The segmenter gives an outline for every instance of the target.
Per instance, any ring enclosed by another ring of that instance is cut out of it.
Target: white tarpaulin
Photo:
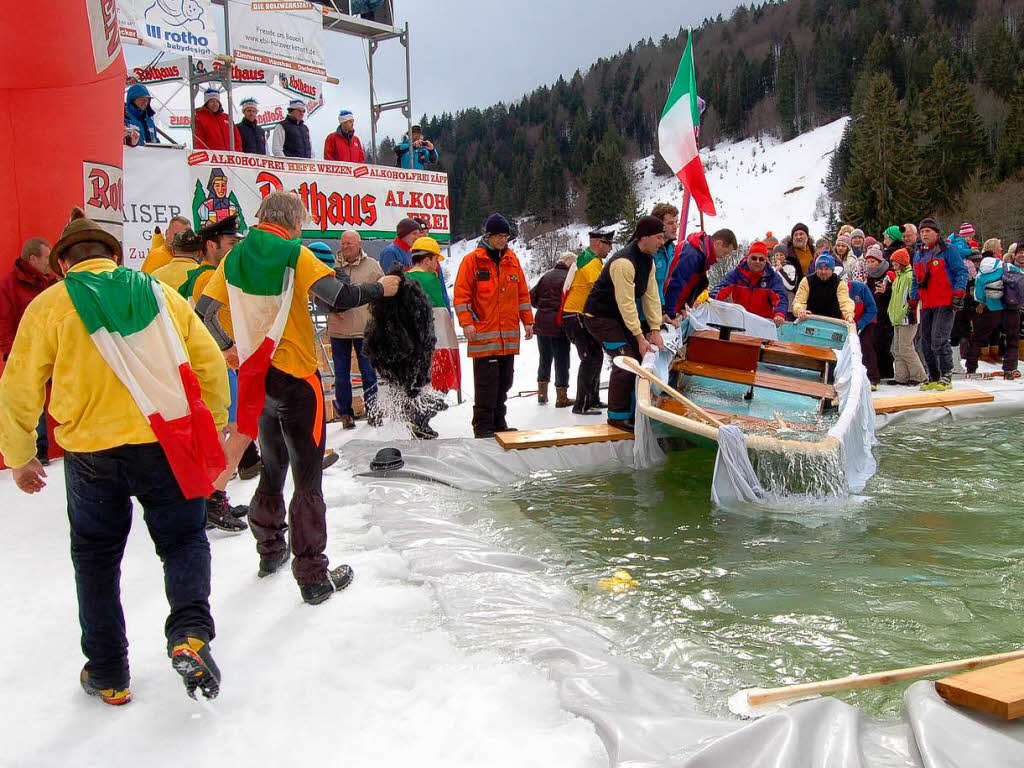
[[[327,75],[324,54],[322,13],[317,7],[302,0],[228,0],[228,16],[231,33],[232,55],[238,62],[251,62],[281,71],[298,73],[322,79]]]
[[[187,172],[184,150],[167,147],[124,147],[124,236],[123,243],[124,265],[136,269],[140,268],[150,248],[154,225],[159,225],[164,232],[171,218],[177,215],[189,216]]]
[[[182,56],[211,57],[221,53],[218,32],[214,20],[215,11],[208,0],[118,0],[118,16],[124,40],[160,49]],[[135,36],[131,35],[130,26],[133,21],[135,25]]]

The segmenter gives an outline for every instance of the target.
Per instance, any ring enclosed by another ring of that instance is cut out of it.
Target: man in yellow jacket
[[[139,270],[150,275],[156,270],[170,262],[173,257],[171,246],[178,233],[192,226],[188,218],[179,215],[173,217],[168,223],[166,233],[160,234],[159,227],[155,227],[151,243],[151,248]]]
[[[835,274],[836,262],[830,254],[824,253],[816,259],[814,271],[802,279],[799,285],[793,302],[792,311],[798,321],[806,320],[811,314],[845,320],[848,324],[854,322],[855,306],[850,296],[847,282]]]
[[[208,649],[215,632],[210,610],[210,550],[205,530],[206,512],[201,487],[224,463],[216,431],[226,423],[227,381],[223,357],[201,320],[178,293],[143,274],[119,267],[121,244],[78,210],[50,254],[51,266],[66,279],[41,293],[26,310],[0,383],[0,446],[18,487],[27,494],[43,491],[47,474],[35,456],[36,427],[44,401],[46,382],[52,380],[50,412],[58,423],[55,436],[66,451],[64,460],[72,557],[78,594],[82,649],[87,661],[79,679],[86,692],[113,706],[131,701],[124,617],[119,597],[120,564],[132,519],[132,497],[137,498],[163,567],[170,613],[165,626],[169,656],[193,698],[198,687],[208,698],[217,694],[220,675]],[[116,372],[111,365],[112,351],[123,363]],[[148,320],[135,310],[141,306],[151,309]],[[196,457],[210,460],[200,468]]]
[[[190,272],[197,268],[200,255],[200,237],[190,228],[186,228],[176,235],[171,245],[172,259],[165,265],[151,272],[152,276],[177,291],[187,280]]]

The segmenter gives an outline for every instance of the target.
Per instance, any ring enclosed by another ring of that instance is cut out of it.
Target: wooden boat
[[[682,437],[692,442],[717,442],[719,428],[724,425],[737,426],[743,433],[749,450],[801,454],[840,453],[840,440],[829,432],[840,419],[840,399],[834,381],[840,353],[851,331],[846,322],[815,316],[806,321],[782,325],[776,339],[771,340],[744,334],[742,325],[709,324],[711,328],[690,331],[671,364],[667,382],[649,374],[638,376],[637,408],[651,420],[656,437]],[[851,407],[862,407],[860,398],[849,399]]]

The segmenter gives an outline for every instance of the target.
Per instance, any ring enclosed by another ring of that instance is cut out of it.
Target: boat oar
[[[854,674],[846,677],[769,689],[753,688],[738,692],[729,698],[729,708],[735,714],[747,717],[759,717],[774,711],[769,705],[825,694],[876,687],[913,679],[927,677],[941,673],[972,669],[1024,658],[1024,649],[1010,652],[937,663],[862,675]]]
[[[640,376],[655,384],[667,394],[693,411],[715,427],[725,426],[723,422],[705,410],[663,381],[650,371],[642,366],[635,360],[627,355],[620,355],[614,358],[614,364],[623,369]]]

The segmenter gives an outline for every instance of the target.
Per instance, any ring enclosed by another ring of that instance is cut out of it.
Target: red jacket
[[[348,140],[336,130],[327,136],[324,147],[324,159],[336,161],[359,163],[365,162],[365,155],[358,136],[354,134]]]
[[[229,123],[227,112],[223,109],[215,114],[204,106],[195,111],[195,149],[203,149],[229,151],[230,137],[229,130],[233,130],[235,152],[242,152],[242,142],[240,133],[237,127]]]
[[[52,275],[44,275],[19,258],[15,262],[11,271],[0,282],[0,353],[5,361],[11,351],[18,326],[25,310],[30,302],[47,288],[56,282],[56,277]]]

